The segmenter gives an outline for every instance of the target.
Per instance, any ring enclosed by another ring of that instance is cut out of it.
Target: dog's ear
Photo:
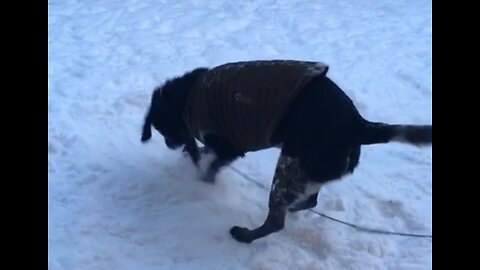
[[[158,88],[153,91],[152,97],[150,101],[150,107],[146,116],[145,117],[145,123],[143,123],[142,136],[142,137],[141,141],[144,143],[149,140],[152,136],[152,115],[156,107],[155,103],[159,102],[159,97],[160,89]]]
[[[151,98],[150,107],[148,112],[145,118],[145,121],[143,126],[142,133],[141,141],[144,143],[150,139],[152,135],[151,130],[152,121],[154,117],[155,112],[158,108],[160,102],[161,96],[161,87],[159,87],[154,90]]]
[[[152,135],[151,131],[151,127],[150,112],[149,113],[146,117],[145,120],[143,127],[141,141],[142,142],[144,143],[150,139]]]

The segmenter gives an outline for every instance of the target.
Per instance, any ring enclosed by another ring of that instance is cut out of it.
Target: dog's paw
[[[215,183],[215,174],[210,171],[206,171],[208,172],[204,173],[202,177],[201,178],[201,179],[203,182],[212,184]]]
[[[237,226],[235,226],[230,229],[230,233],[232,237],[236,240],[240,242],[246,243],[250,243],[253,241],[250,236],[250,232],[251,233],[249,229]]]
[[[202,176],[201,179],[203,182],[213,184],[215,183],[215,178],[212,176],[207,174],[207,175]]]

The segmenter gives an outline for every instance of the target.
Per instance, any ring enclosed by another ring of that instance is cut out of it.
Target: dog
[[[197,167],[203,152],[213,152],[215,157],[202,177],[204,181],[213,183],[218,171],[246,153],[274,147],[282,148],[276,167],[268,203],[269,211],[264,224],[254,229],[236,226],[230,229],[231,236],[239,242],[248,243],[283,229],[286,213],[308,209],[316,206],[318,193],[323,184],[353,173],[359,162],[362,145],[398,142],[420,146],[432,144],[432,125],[411,125],[371,122],[363,118],[352,101],[340,87],[326,75],[330,66],[322,63],[290,60],[265,60],[228,63],[212,68],[198,68],[170,80],[154,90],[143,127],[141,141],[145,142],[150,139],[152,126],[163,136],[167,147],[171,149],[183,148]],[[198,148],[197,140],[204,144],[204,148]]]

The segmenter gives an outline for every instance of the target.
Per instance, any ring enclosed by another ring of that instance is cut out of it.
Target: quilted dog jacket
[[[229,63],[208,70],[197,79],[187,98],[184,119],[191,133],[203,143],[203,134],[212,134],[226,138],[241,152],[255,151],[271,146],[270,139],[281,121],[289,106],[304,86],[317,76],[324,76],[328,70],[328,66],[322,63],[284,60],[273,60],[271,61],[258,61]]]

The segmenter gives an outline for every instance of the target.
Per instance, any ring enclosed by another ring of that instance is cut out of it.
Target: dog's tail
[[[372,144],[386,143],[394,141],[411,144],[419,146],[424,145],[432,145],[432,125],[393,125],[382,123],[368,122],[370,121],[363,120],[360,135],[360,143],[365,145]]]

